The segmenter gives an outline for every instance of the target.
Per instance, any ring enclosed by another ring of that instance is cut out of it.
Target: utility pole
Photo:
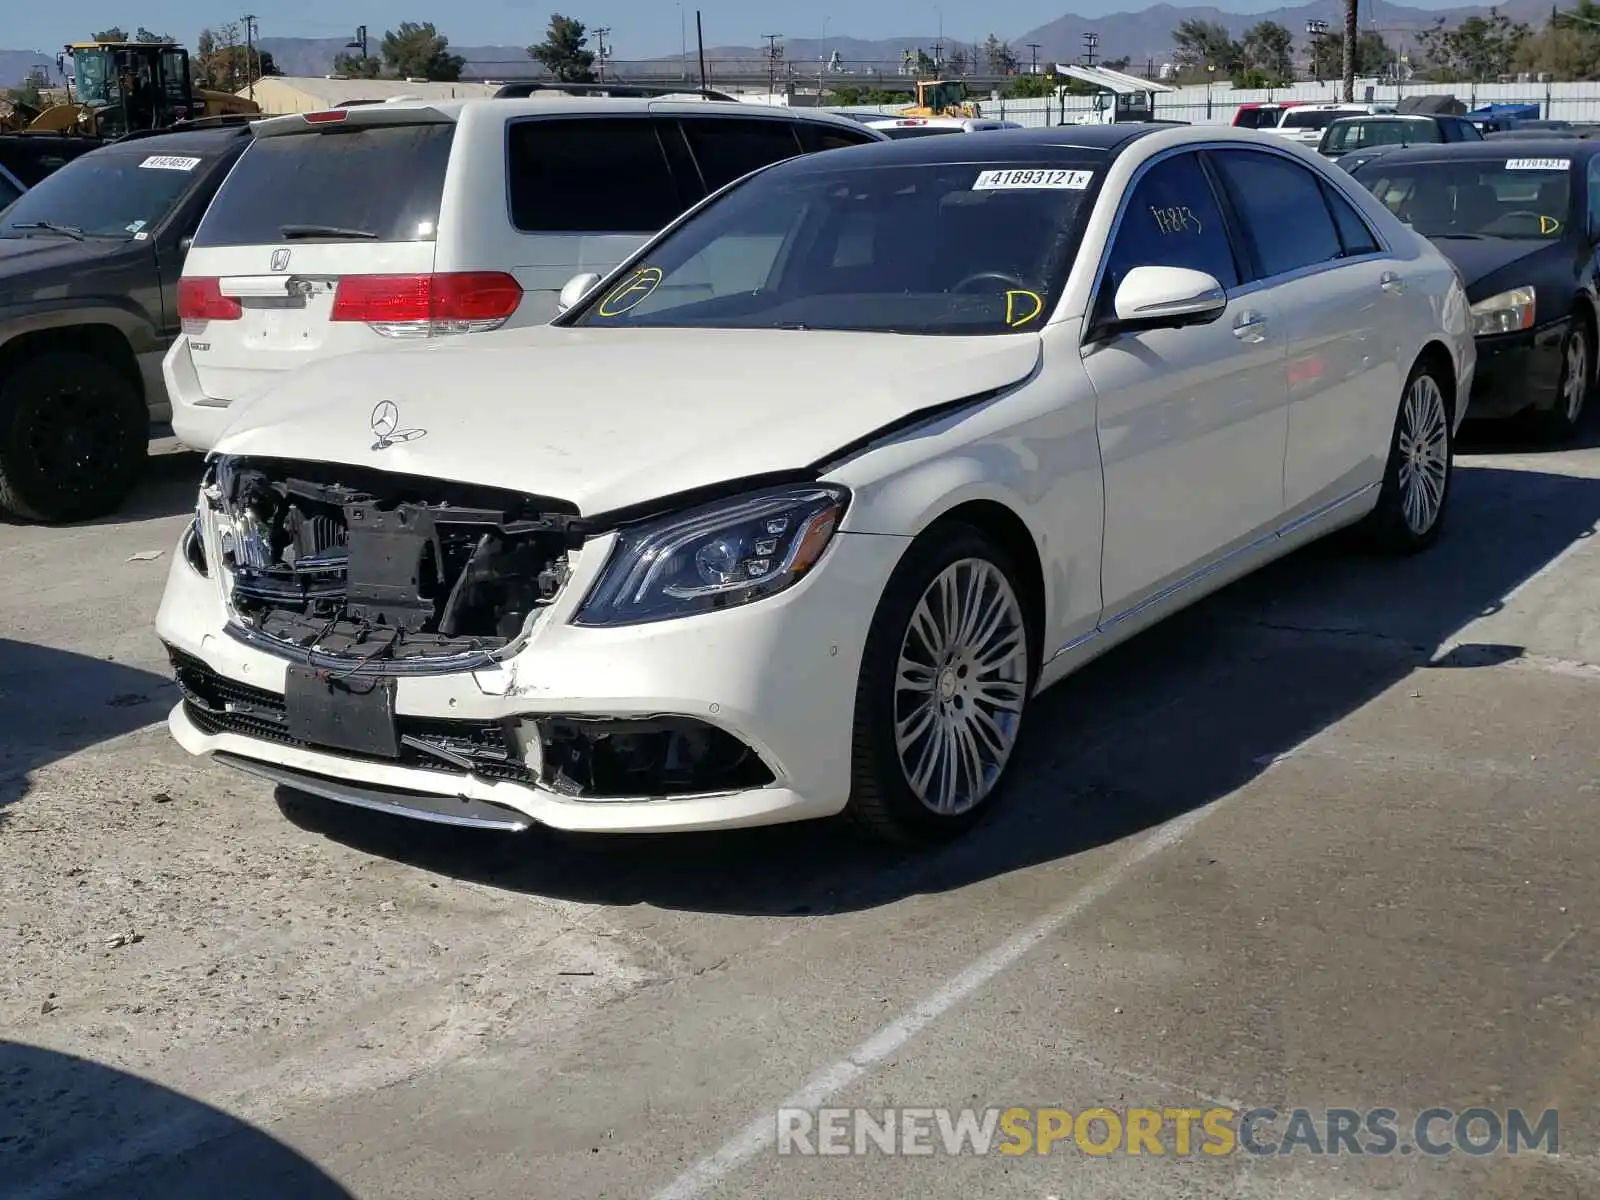
[[[1084,61],[1085,66],[1091,68],[1095,65],[1099,35],[1093,32],[1088,32],[1083,35],[1083,41],[1085,46]]]
[[[242,18],[245,25],[246,43],[246,59],[245,68],[250,99],[254,101],[254,85],[257,72],[254,69],[254,53],[256,17],[252,14],[246,14]]]
[[[777,41],[784,35],[780,33],[760,35],[769,42],[767,54],[769,61],[769,97],[776,95],[776,88],[778,63],[782,55],[782,50]]]
[[[1321,72],[1322,61],[1320,55],[1320,40],[1327,32],[1327,21],[1313,19],[1306,22],[1306,32],[1312,48],[1312,66],[1314,77],[1317,83],[1321,84]]]
[[[596,29],[597,47],[597,55],[599,68],[598,79],[603,82],[605,77],[605,69],[608,53],[605,38],[611,31],[611,27],[600,27]]]
[[[1028,43],[1027,46],[1031,53],[1030,60],[1030,74],[1034,75],[1038,75],[1038,52],[1042,48],[1040,43]]]

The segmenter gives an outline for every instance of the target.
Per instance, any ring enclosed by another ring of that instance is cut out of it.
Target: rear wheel
[[[1015,568],[1003,550],[984,533],[967,525],[950,525],[914,544],[894,573],[882,597],[869,634],[857,692],[849,815],[873,837],[899,844],[922,844],[949,839],[971,827],[993,806],[1011,759],[1034,678],[1033,642]]]
[[[1453,441],[1452,418],[1436,369],[1423,360],[1413,368],[1402,394],[1378,504],[1367,520],[1366,533],[1383,548],[1405,552],[1417,552],[1435,541],[1443,522],[1453,471]]]
[[[1553,440],[1566,441],[1577,434],[1587,409],[1587,402],[1593,385],[1594,341],[1588,327],[1582,320],[1575,318],[1562,345],[1562,366],[1553,406],[1540,414],[1546,436]]]
[[[105,515],[121,503],[141,477],[148,450],[149,412],[135,388],[124,376],[102,360],[78,353],[51,353],[25,361],[0,380],[0,507],[26,519],[49,522],[81,520]]]

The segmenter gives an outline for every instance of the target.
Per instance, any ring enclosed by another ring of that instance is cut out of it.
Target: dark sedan
[[[1465,283],[1478,350],[1478,366],[1467,415],[1476,418],[1508,417],[1531,411],[1554,439],[1570,437],[1578,429],[1594,386],[1597,338],[1597,246],[1600,242],[1600,142],[1531,138],[1393,150],[1354,170],[1353,175],[1399,217],[1429,239],[1455,264]]]

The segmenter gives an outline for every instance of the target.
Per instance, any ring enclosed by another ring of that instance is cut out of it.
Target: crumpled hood
[[[268,390],[238,405],[216,448],[220,453],[346,463],[401,473],[483,484],[570,501],[587,517],[742,478],[804,468],[861,438],[920,411],[1022,381],[1037,368],[1041,342],[1036,334],[947,337],[813,331],[623,330],[544,326],[325,359],[290,373]],[[389,433],[383,446],[374,429]]]

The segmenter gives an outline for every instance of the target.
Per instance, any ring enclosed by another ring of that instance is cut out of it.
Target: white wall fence
[[[1356,81],[1355,94],[1359,103],[1393,104],[1407,95],[1452,94],[1470,109],[1490,104],[1539,104],[1543,118],[1600,124],[1600,82],[1457,84],[1407,83],[1370,79]],[[1330,102],[1340,99],[1338,81],[1321,83],[1309,82],[1278,89],[1246,90],[1223,86],[1185,88],[1155,95],[1154,117],[1200,124],[1230,124],[1239,104],[1284,99]],[[1093,110],[1092,97],[1068,95],[1061,104],[1054,99],[980,101],[981,114],[1038,128],[1070,121]],[[856,106],[842,111],[895,114],[903,105]]]

